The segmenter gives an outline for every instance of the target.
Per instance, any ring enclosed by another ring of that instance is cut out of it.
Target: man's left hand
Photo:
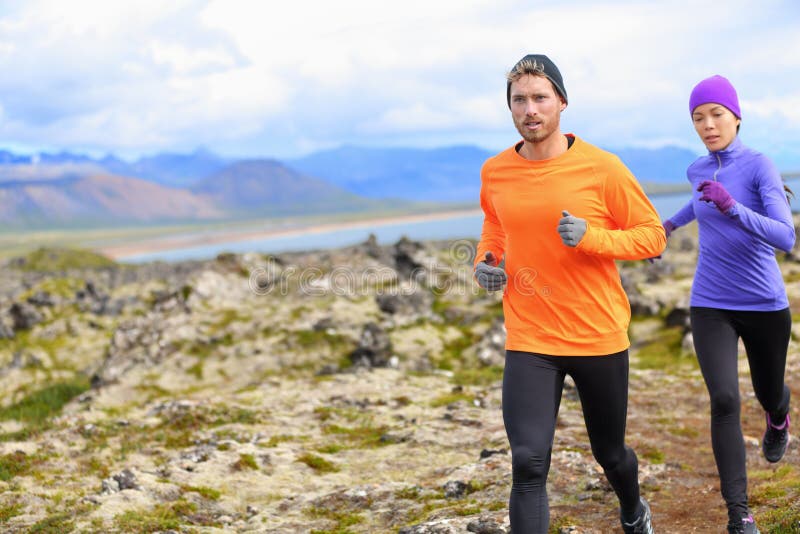
[[[570,215],[565,209],[562,212],[563,217],[559,220],[558,231],[565,246],[576,247],[586,233],[587,225],[586,220]]]

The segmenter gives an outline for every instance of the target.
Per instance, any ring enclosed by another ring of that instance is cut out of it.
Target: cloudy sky
[[[400,2],[353,0],[290,2],[285,0],[59,1],[0,1],[0,147],[23,152],[65,150],[132,157],[163,151],[187,152],[201,146],[226,155],[287,158],[342,144],[431,147],[467,143],[491,149],[503,149],[518,139],[505,104],[505,72],[525,53],[545,53],[560,66],[570,100],[561,127],[603,147],[678,145],[703,152],[689,119],[688,95],[696,81],[716,73],[727,76],[739,90],[743,119],[742,140],[773,157],[783,170],[800,170],[800,5],[794,0],[704,2],[699,0],[628,1],[407,0]]]

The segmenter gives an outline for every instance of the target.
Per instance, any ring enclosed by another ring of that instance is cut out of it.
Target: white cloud
[[[769,143],[768,131],[797,145],[797,104],[800,99],[800,34],[797,30],[800,15],[791,0],[731,0],[725,6],[688,0],[647,3],[624,0],[553,2],[412,0],[394,5],[363,0],[297,2],[222,0],[71,2],[49,0],[20,3],[0,16],[0,69],[7,74],[0,78],[0,136],[16,144],[88,148],[96,150],[154,151],[192,148],[199,145],[278,156],[344,143],[420,145],[492,141],[499,149],[512,143],[516,136],[505,103],[504,72],[526,52],[547,53],[562,69],[571,104],[563,118],[565,128],[604,146],[651,145],[666,139],[685,146],[696,143],[686,107],[691,85],[712,73],[723,73],[734,81],[750,118],[748,141],[765,149]]]

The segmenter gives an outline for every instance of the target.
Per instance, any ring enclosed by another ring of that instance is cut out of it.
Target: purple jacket
[[[690,305],[734,310],[775,311],[788,307],[788,301],[782,276],[775,257],[775,249],[792,250],[795,240],[795,233],[790,207],[784,192],[782,178],[773,163],[764,155],[745,146],[737,136],[727,148],[699,158],[687,168],[687,176],[693,188],[693,198],[669,220],[678,228],[697,218],[699,230],[699,256],[691,293]],[[700,201],[701,193],[695,190],[703,180],[718,180],[737,202],[726,215],[722,213],[712,204]]]

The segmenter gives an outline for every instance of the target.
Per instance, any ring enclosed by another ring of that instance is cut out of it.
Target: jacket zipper
[[[717,180],[717,176],[718,172],[721,170],[722,162],[721,164],[721,159],[718,153],[715,155],[717,159],[718,163],[718,167],[716,171],[714,172],[713,177],[713,181],[719,181]]]

